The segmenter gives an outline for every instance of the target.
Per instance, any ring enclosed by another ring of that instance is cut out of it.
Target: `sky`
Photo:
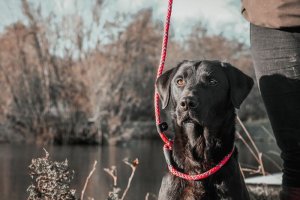
[[[209,33],[212,34],[221,34],[229,38],[234,38],[249,45],[249,26],[240,13],[240,0],[173,0],[173,9],[171,22],[172,30],[174,30],[175,38],[180,38],[189,33],[193,24],[199,22],[206,25]],[[112,20],[117,13],[132,14],[144,8],[152,8],[154,17],[154,19],[160,21],[163,23],[167,9],[168,0],[106,0],[102,14],[102,24],[107,20]],[[87,23],[92,20],[90,10],[94,0],[29,0],[30,3],[35,6],[41,4],[42,13],[46,14],[52,11],[59,16],[62,16],[77,13],[83,15],[86,22]],[[0,33],[5,29],[5,27],[19,20],[24,21],[21,8],[21,0],[0,0]]]
[[[248,43],[249,24],[247,22],[240,13],[241,7],[240,0],[173,0],[173,8],[171,26],[175,30],[176,36],[179,36],[188,32],[192,24],[200,21],[207,26],[210,33],[219,34],[221,33],[226,36],[240,40],[240,41]],[[115,0],[109,7],[113,13],[117,10],[121,10],[128,13],[132,12],[145,7],[149,7],[153,8],[154,18],[161,21],[164,20],[167,9],[168,0]]]

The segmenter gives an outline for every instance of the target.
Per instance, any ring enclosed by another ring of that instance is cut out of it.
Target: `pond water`
[[[133,159],[138,158],[140,162],[135,175],[130,189],[126,199],[135,200],[145,199],[145,196],[148,192],[157,195],[159,190],[162,177],[167,171],[162,151],[162,142],[158,140],[144,140],[142,141],[133,141],[128,144],[120,146],[45,146],[50,155],[51,160],[62,161],[68,159],[70,168],[75,170],[75,176],[73,181],[72,188],[76,189],[78,198],[83,187],[85,180],[89,173],[95,160],[98,160],[97,168],[90,181],[85,194],[98,200],[104,200],[112,186],[112,179],[102,170],[115,164],[118,170],[118,184],[123,190],[126,186],[131,169],[121,161],[126,157]],[[22,145],[0,144],[0,200],[15,200],[26,199],[28,195],[25,191],[31,182],[28,172],[28,166],[31,162],[31,158],[44,157],[43,147],[31,145]],[[280,164],[280,160],[278,156],[273,153],[273,151],[278,152],[275,142],[258,142],[257,144],[260,150],[268,155],[273,159]],[[244,146],[238,144],[239,148],[239,154],[240,162],[248,167],[257,165],[255,161]],[[278,172],[279,170],[270,162],[265,162],[265,169],[270,172]]]

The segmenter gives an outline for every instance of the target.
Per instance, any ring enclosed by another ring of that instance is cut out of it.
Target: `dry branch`
[[[131,167],[132,171],[130,176],[128,180],[128,183],[126,189],[125,189],[123,194],[121,198],[121,200],[125,200],[124,199],[131,185],[132,180],[134,176],[137,166],[139,163],[138,159],[136,158],[134,161],[130,162],[129,163],[127,159],[124,159],[123,161],[124,163]]]
[[[88,183],[90,179],[96,168],[97,161],[94,161],[93,167],[88,176],[86,179],[83,189],[81,193],[81,200],[83,200],[84,194]]]
[[[242,128],[249,140],[252,145],[253,149],[254,147],[255,153],[252,149],[241,135],[241,134],[238,133],[238,135],[239,137],[248,149],[255,158],[259,165],[257,170],[254,172],[261,173],[264,177],[266,174],[266,170],[265,172],[264,164],[262,158],[262,153],[259,151],[257,146],[256,145],[249,132],[243,123],[237,115],[237,119]]]
[[[117,171],[116,166],[111,166],[110,170],[109,168],[104,168],[105,173],[106,172],[112,177],[113,181],[113,186],[116,187],[117,185]]]

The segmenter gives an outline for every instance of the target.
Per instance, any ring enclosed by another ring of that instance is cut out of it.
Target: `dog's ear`
[[[235,108],[239,109],[241,107],[240,106],[251,90],[253,86],[254,82],[252,78],[245,74],[241,71],[230,64],[228,63],[222,63],[222,67],[223,66],[228,78],[230,86],[230,94],[232,103]]]
[[[156,88],[161,100],[162,104],[162,109],[165,109],[167,106],[169,102],[171,94],[171,82],[180,65],[180,63],[178,66],[169,70],[168,70],[165,72],[160,76],[158,78],[156,81]]]

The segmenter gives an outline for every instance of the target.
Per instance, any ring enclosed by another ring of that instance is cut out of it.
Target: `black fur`
[[[176,67],[164,73],[157,81],[156,85],[164,108],[169,105],[171,111],[175,133],[172,159],[178,170],[185,173],[192,174],[202,173],[213,167],[218,163],[230,152],[234,145],[235,129],[235,108],[238,108],[250,91],[253,85],[253,80],[243,73],[229,64],[216,61],[183,61]],[[187,181],[180,178],[176,177],[169,173],[163,178],[159,196],[159,200],[234,200],[248,200],[249,196],[242,176],[239,167],[237,159],[237,151],[223,168],[217,173],[204,180],[198,181]]]

